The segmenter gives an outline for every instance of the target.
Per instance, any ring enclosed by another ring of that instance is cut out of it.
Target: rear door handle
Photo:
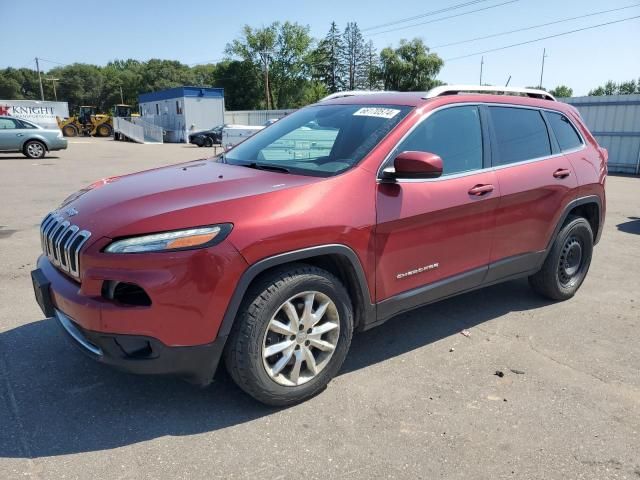
[[[481,196],[491,192],[494,190],[494,186],[490,184],[478,184],[471,188],[468,192],[471,195],[477,196]]]
[[[21,137],[25,135],[22,133],[17,133],[16,136]]]
[[[556,170],[553,174],[554,177],[560,179],[566,178],[566,177],[570,176],[571,173],[569,169],[559,168],[561,169]]]

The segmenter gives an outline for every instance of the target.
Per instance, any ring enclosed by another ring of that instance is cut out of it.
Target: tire
[[[211,138],[207,137],[204,139],[203,146],[206,147],[212,147],[213,145],[213,141]]]
[[[235,321],[225,349],[225,364],[230,375],[239,387],[260,402],[274,406],[287,406],[301,402],[319,393],[338,372],[345,358],[350,345],[353,331],[353,312],[349,296],[345,288],[337,278],[323,269],[303,264],[292,264],[264,276],[251,286],[244,299]],[[325,306],[319,319],[304,315],[306,310],[305,303],[309,298],[313,298],[309,312],[317,314],[320,307]],[[299,319],[301,324],[297,329],[292,316]],[[278,321],[278,331],[274,331],[274,319]],[[287,308],[286,304],[291,305],[293,313]],[[279,349],[286,344],[287,349]],[[269,350],[276,352],[268,355]],[[327,347],[333,345],[333,351]]]
[[[65,137],[74,137],[78,136],[78,131],[76,127],[72,125],[66,125],[62,128],[62,132]]]
[[[46,146],[42,142],[35,140],[30,141],[26,142],[23,148],[23,153],[27,158],[34,159],[40,159],[44,157],[46,153]]]
[[[570,216],[555,239],[551,248],[540,271],[529,277],[529,283],[536,292],[550,299],[559,301],[572,298],[582,284],[587,274],[591,262],[593,250],[593,233],[589,223],[585,218]]]
[[[106,124],[100,124],[96,129],[96,135],[99,137],[107,137],[111,136],[113,131],[110,125]]]

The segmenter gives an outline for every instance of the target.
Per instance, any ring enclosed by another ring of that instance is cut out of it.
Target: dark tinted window
[[[474,106],[457,107],[447,108],[434,113],[423,122],[397,147],[395,154],[405,151],[423,151],[437,154],[443,159],[443,175],[447,175],[474,170],[482,168],[483,161],[482,136],[478,108]]]
[[[546,125],[539,110],[504,107],[490,107],[493,124],[497,141],[498,151],[496,164],[502,165],[551,155],[551,147]]]
[[[546,112],[549,123],[550,123],[560,147],[563,151],[572,149],[581,146],[582,142],[578,134],[568,119],[563,114],[552,112]]]

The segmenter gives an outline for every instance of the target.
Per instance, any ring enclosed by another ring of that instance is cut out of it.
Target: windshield
[[[391,105],[314,105],[297,111],[287,116],[249,138],[228,152],[223,160],[230,164],[264,167],[275,167],[282,171],[318,176],[331,176],[345,171],[355,165],[363,158],[405,117],[412,107]]]

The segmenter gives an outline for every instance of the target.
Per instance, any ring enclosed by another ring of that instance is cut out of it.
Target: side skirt
[[[540,269],[546,257],[547,250],[544,251],[529,253],[500,260],[486,266],[475,269],[414,289],[404,292],[379,302],[377,305],[375,321],[365,324],[364,330],[368,330],[385,322],[398,314],[464,293],[495,284],[531,275]]]

